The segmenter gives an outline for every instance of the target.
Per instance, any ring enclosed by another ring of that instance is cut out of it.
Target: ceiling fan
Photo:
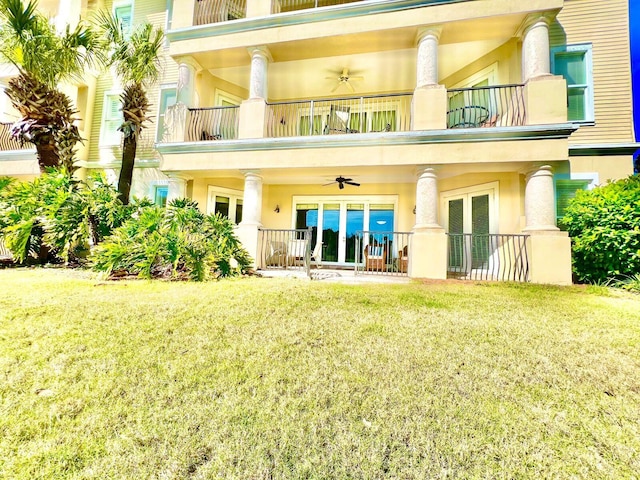
[[[344,189],[344,184],[355,186],[360,186],[360,183],[354,182],[353,183],[352,178],[347,178],[340,176],[339,176],[335,179],[336,180],[331,182],[324,185],[322,186],[326,186],[331,185],[335,183],[338,183],[339,187],[339,189]]]
[[[349,68],[344,68],[341,73],[340,72],[337,76],[327,77],[326,76],[326,80],[338,80],[338,82],[330,92],[335,92],[341,85],[345,85],[354,93],[354,88],[350,81],[356,80],[357,81],[365,79],[363,76],[357,76],[349,75]]]

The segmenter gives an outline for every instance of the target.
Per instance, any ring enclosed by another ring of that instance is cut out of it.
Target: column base
[[[421,226],[415,228],[411,239],[409,268],[408,273],[411,278],[443,279],[447,279],[447,236],[444,229],[440,227],[429,227]]]
[[[261,224],[257,223],[245,223],[243,222],[238,225],[236,229],[236,234],[241,243],[252,259],[254,259],[254,264],[256,268],[260,268],[259,261],[260,256],[259,253],[259,241],[258,237]]]
[[[558,230],[536,231],[530,230],[526,232],[530,235],[528,243],[530,280],[532,283],[562,285],[572,285],[571,241],[567,233]]]

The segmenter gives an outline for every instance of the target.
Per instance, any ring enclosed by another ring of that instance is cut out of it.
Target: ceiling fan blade
[[[325,80],[334,80],[339,79],[339,77],[333,76],[329,77],[325,77]]]
[[[339,87],[341,83],[342,82],[340,82],[336,84],[333,89],[330,90],[330,93],[332,93],[336,91]]]
[[[345,181],[344,183],[355,186],[360,186],[360,183],[349,181]]]
[[[322,185],[323,186],[328,186],[338,182],[334,181],[333,181]]]
[[[339,189],[344,189],[344,185],[343,183],[339,183]]]
[[[364,77],[362,76],[351,76],[350,75],[349,80],[358,80],[356,81],[364,80]]]
[[[351,92],[354,92],[355,91],[353,86],[348,81],[344,83],[347,85]]]

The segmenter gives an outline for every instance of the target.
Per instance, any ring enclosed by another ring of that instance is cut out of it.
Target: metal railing
[[[448,278],[454,278],[472,280],[489,280],[525,282],[529,281],[528,235],[508,234],[448,234]]]
[[[12,123],[0,123],[0,151],[22,150],[34,148],[33,144],[29,143],[21,144],[21,142],[13,137],[11,134]]]
[[[245,18],[246,16],[246,0],[195,0],[194,17],[193,26],[210,24]]]
[[[356,235],[355,262],[355,274],[371,274],[397,276],[408,276],[409,257],[411,253],[410,241],[412,232],[391,232],[357,231]]]
[[[190,108],[187,123],[186,136],[185,140],[190,142],[197,141],[224,140],[237,139],[239,120],[239,106],[230,106],[228,107],[194,108]]]
[[[447,128],[464,128],[521,126],[525,124],[526,116],[523,85],[505,85],[501,86],[479,87],[448,90]]]
[[[6,246],[3,239],[0,236],[0,264],[10,263],[13,261],[13,257],[10,251],[9,250]]]
[[[277,13],[294,11],[307,9],[311,9],[320,7],[337,5],[357,2],[363,0],[272,0],[272,13]]]
[[[394,94],[392,95],[380,95],[271,103],[267,104],[267,138],[316,135],[406,131],[410,130],[412,94]]]
[[[308,275],[310,275],[311,256],[311,247],[312,229],[259,229],[258,244],[258,258],[256,264],[259,269],[279,269],[284,270],[291,269],[304,271]]]

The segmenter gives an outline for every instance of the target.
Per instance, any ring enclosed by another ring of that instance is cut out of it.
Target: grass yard
[[[598,288],[560,288],[525,285],[460,283],[392,285],[344,285],[296,280],[251,278],[200,284],[133,281],[103,282],[73,271],[0,269],[0,479],[287,479],[566,478],[623,479],[640,477],[640,296]]]

